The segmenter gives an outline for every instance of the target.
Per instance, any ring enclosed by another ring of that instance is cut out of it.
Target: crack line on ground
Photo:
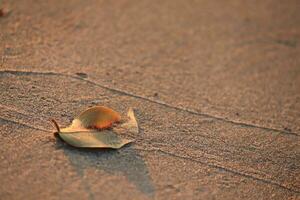
[[[155,147],[151,149],[134,148],[137,150],[144,151],[152,151],[159,152],[166,155],[177,158],[182,159],[188,160],[194,162],[200,163],[200,164],[204,165],[231,173],[237,175],[249,178],[258,181],[277,186],[282,188],[296,193],[300,193],[300,191],[292,189],[277,182],[259,177],[256,177],[250,174],[243,172],[242,172],[226,167],[215,164],[210,163],[201,161],[196,158],[183,156],[175,154],[174,153],[165,151],[160,149],[160,148]],[[47,130],[37,127],[26,124],[12,120],[7,119],[0,117],[0,120],[5,121],[9,123],[13,123],[16,124],[33,129],[39,130],[45,132],[52,132]]]
[[[68,74],[59,73],[53,72],[41,72],[25,71],[3,70],[0,73],[0,74],[4,74],[6,73],[16,75],[40,75],[57,76],[61,76],[79,80],[84,81],[91,84],[102,88],[113,92],[143,100],[160,105],[173,109],[183,112],[186,112],[191,114],[200,116],[214,119],[215,120],[226,122],[231,124],[254,128],[262,129],[263,130],[276,132],[281,134],[297,136],[298,137],[300,136],[299,134],[295,132],[291,132],[274,128],[260,126],[258,125],[245,123],[243,122],[239,122],[224,118],[216,116],[211,115],[206,113],[202,113],[186,108],[176,106],[166,103],[162,101],[156,100],[135,94],[130,92],[115,88],[111,88],[111,87],[94,82],[90,80],[88,80]]]
[[[200,164],[204,165],[231,173],[237,175],[253,179],[254,180],[277,186],[296,193],[300,193],[300,191],[292,189],[277,182],[259,177],[256,177],[250,174],[243,172],[237,171],[237,170],[211,163],[201,161],[196,158],[178,155],[173,153],[162,150],[160,148],[154,147],[151,149],[134,148],[137,150],[144,151],[152,151],[159,152],[166,155],[177,158],[182,159],[188,160],[194,162],[200,163]],[[0,117],[0,120],[5,121],[9,123],[13,123],[16,124],[33,129],[34,129],[46,132],[52,132],[47,130],[37,127],[26,124],[12,120],[7,119]]]
[[[277,182],[272,180],[266,179],[260,177],[256,177],[250,174],[243,172],[237,171],[233,169],[215,164],[210,163],[201,161],[197,159],[190,157],[183,156],[179,155],[169,152],[162,150],[159,148],[147,149],[135,148],[136,150],[152,152],[159,152],[166,155],[177,158],[192,161],[190,162],[195,162],[209,167],[217,169],[221,171],[225,171],[232,174],[245,177],[254,180],[279,187],[292,192],[296,193],[300,193],[300,191],[294,189],[287,186],[281,184]]]
[[[4,121],[8,123],[11,123],[23,126],[29,128],[39,130],[45,132],[53,132],[51,131],[45,130],[45,129],[33,126],[26,124],[16,121],[8,119],[1,117],[0,116],[0,120]]]

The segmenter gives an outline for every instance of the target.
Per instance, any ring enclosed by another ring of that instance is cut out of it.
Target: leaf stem
[[[57,132],[60,132],[60,129],[58,124],[54,119],[51,119],[49,120],[53,123],[57,130]]]

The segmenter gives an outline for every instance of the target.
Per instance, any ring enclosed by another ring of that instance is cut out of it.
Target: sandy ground
[[[129,0],[111,1],[101,0],[58,0],[48,1],[19,0],[15,1],[3,1],[2,7],[10,9],[8,14],[0,18],[0,188],[0,199],[129,199],[273,199],[300,199],[300,4],[298,0],[231,1],[203,0],[195,1],[167,0],[163,1]],[[49,118],[54,118],[63,126],[68,125],[78,113],[93,105],[106,105],[124,114],[130,106],[135,109],[140,128],[140,132],[134,143],[117,151],[107,150],[84,151],[73,148],[52,136],[54,129],[49,122]]]

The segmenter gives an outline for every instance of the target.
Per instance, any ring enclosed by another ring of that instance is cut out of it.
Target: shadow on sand
[[[153,197],[155,192],[153,184],[151,179],[146,165],[142,158],[133,147],[129,145],[124,147],[120,150],[100,149],[77,149],[65,144],[59,139],[57,139],[57,148],[63,149],[64,153],[68,158],[80,177],[83,177],[85,169],[92,168],[103,170],[108,173],[113,174],[120,174],[125,175],[129,182],[134,184],[138,190],[145,194],[149,197]],[[86,192],[88,192],[90,199],[94,199],[93,195],[88,186],[85,186]]]

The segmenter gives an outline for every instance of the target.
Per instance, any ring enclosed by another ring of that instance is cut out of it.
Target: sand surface
[[[49,1],[23,0],[13,1],[3,0],[1,6],[11,11],[0,18],[0,199],[87,199],[91,200],[120,199],[209,199],[300,199],[300,4],[298,0],[231,1],[203,0],[166,0],[162,1],[132,0],[109,1],[103,0],[57,0]],[[130,107],[134,107],[141,132],[134,143],[117,151],[107,150],[86,151],[73,148],[53,136],[54,128],[48,120],[53,117],[63,126],[68,125],[77,114],[93,105],[105,105],[125,114]]]

